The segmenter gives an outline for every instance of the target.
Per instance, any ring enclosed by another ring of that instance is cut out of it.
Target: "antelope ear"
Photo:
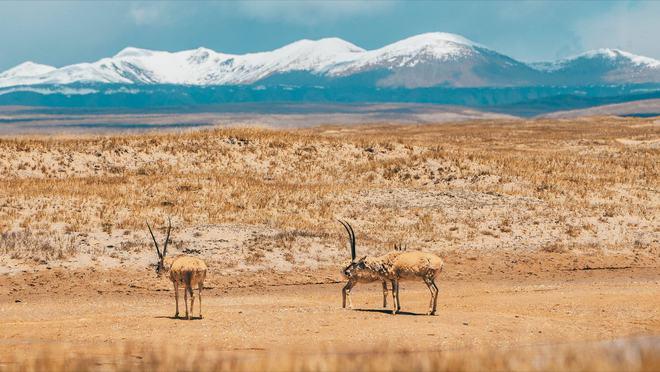
[[[361,257],[358,261],[359,262],[364,262],[366,260],[367,256],[365,256]]]

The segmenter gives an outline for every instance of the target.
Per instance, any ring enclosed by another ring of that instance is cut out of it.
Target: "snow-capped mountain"
[[[448,86],[460,87],[467,86],[520,85],[532,81],[529,79],[539,73],[524,64],[458,35],[446,33],[427,33],[405,39],[375,50],[353,54],[351,60],[338,61],[327,72],[330,76],[341,77],[374,72],[378,77],[374,84],[381,86],[415,88],[419,87]]]
[[[21,78],[30,78],[30,77],[49,73],[58,69],[54,68],[56,67],[36,63],[29,61],[27,61],[8,70],[0,73],[0,80],[9,80],[13,79],[17,80]]]
[[[546,73],[549,80],[559,84],[569,84],[574,81],[579,81],[585,84],[608,83],[635,83],[660,82],[660,61],[647,57],[637,55],[616,49],[599,49],[580,54],[576,56],[552,62],[536,63],[534,67]]]
[[[551,62],[528,64],[516,60],[458,35],[446,33],[427,33],[408,38],[374,50],[366,50],[340,39],[301,40],[272,51],[239,55],[219,53],[205,48],[175,52],[157,51],[128,47],[111,57],[88,63],[80,63],[59,68],[27,62],[0,74],[0,88],[35,85],[99,84],[168,84],[202,86],[268,84],[288,84],[314,86],[359,84],[360,86],[413,88],[442,86],[451,87],[495,87],[549,85],[582,85],[586,84],[660,82],[660,61],[617,50],[605,49],[585,53],[572,58]]]
[[[18,66],[0,75],[0,87],[20,85],[88,83],[149,84],[220,85],[250,84],[272,75],[292,71],[306,71],[314,73],[323,73],[337,59],[341,60],[350,59],[352,54],[365,52],[361,48],[340,39],[330,38],[316,41],[301,40],[269,52],[253,53],[242,55],[223,54],[205,48],[176,52],[155,51],[130,47],[124,49],[112,57],[102,59],[92,63],[81,63],[50,70],[34,68],[32,74],[24,73],[29,69]],[[10,72],[19,70],[19,74]]]

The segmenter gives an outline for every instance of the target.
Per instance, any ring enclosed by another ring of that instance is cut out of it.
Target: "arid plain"
[[[657,370],[660,366],[660,120],[594,117],[573,119],[487,120],[421,125],[405,124],[326,125],[288,129],[239,127],[137,134],[4,136],[0,140],[0,370],[42,369],[345,370],[470,370],[481,369],[546,370]],[[386,253],[401,242],[410,249],[436,253],[446,261],[440,280],[439,315],[424,316],[429,293],[422,283],[404,283],[401,291],[402,313],[394,316],[382,309],[380,284],[358,285],[353,292],[354,310],[341,309],[341,266],[350,259],[346,235],[337,218],[349,220],[356,230],[358,255]],[[204,257],[210,268],[203,297],[204,319],[175,320],[171,283],[154,277],[155,254],[144,221],[155,224],[161,237],[168,217],[173,220],[171,251]]]

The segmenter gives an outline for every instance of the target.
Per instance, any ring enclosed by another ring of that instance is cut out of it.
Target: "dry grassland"
[[[0,136],[0,344],[0,370],[274,370],[453,371],[498,370],[653,371],[659,368],[658,290],[660,283],[660,124],[652,119],[603,119],[482,121],[455,124],[330,126],[292,129],[230,128],[182,132],[95,136]],[[349,256],[345,233],[336,220],[348,219],[356,229],[359,255],[385,253],[396,243],[441,255],[446,263],[441,280],[440,316],[416,318],[415,311],[426,306],[427,289],[408,284],[403,290],[405,314],[394,317],[379,311],[380,290],[362,285],[356,300],[362,311],[341,311],[338,285],[339,278],[338,269]],[[186,322],[169,319],[174,307],[169,283],[156,280],[148,266],[157,260],[144,225],[146,220],[162,227],[169,215],[174,225],[170,251],[202,256],[210,266],[205,295],[205,319]],[[323,340],[328,349],[310,348]],[[282,284],[314,285],[275,287]]]
[[[377,350],[351,353],[343,352],[266,354],[229,355],[201,348],[183,352],[179,349],[165,346],[145,350],[127,344],[117,350],[105,351],[106,357],[90,357],[86,353],[69,349],[49,349],[36,354],[30,359],[21,359],[15,364],[9,361],[7,371],[93,371],[97,370],[184,371],[364,371],[392,372],[397,371],[453,371],[457,372],[478,371],[591,371],[612,372],[629,371],[654,372],[660,363],[656,339],[646,338],[575,345],[566,344],[559,347],[530,346],[506,350],[485,350],[477,352],[468,350],[430,351],[404,351],[382,347]]]
[[[384,252],[400,241],[416,249],[436,251],[446,255],[467,251],[494,252],[498,251],[618,254],[639,259],[658,255],[660,200],[660,126],[651,120],[596,118],[564,121],[503,121],[414,126],[379,125],[282,130],[249,128],[220,129],[181,133],[91,137],[24,137],[0,139],[0,254],[6,259],[31,259],[44,264],[80,255],[78,262],[107,256],[107,263],[131,264],[139,252],[151,253],[144,227],[145,220],[160,224],[170,215],[175,223],[174,245],[180,250],[207,252],[215,258],[215,268],[230,270],[291,269],[297,266],[316,268],[331,265],[346,257],[344,235],[335,218],[351,219],[357,230],[360,252]]]

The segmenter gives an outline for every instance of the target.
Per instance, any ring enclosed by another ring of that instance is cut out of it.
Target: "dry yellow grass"
[[[660,366],[660,339],[651,337],[594,343],[555,345],[529,345],[514,349],[423,351],[409,351],[383,347],[373,351],[362,351],[354,353],[321,352],[317,353],[231,353],[201,348],[183,349],[170,346],[155,347],[147,350],[126,345],[116,346],[113,350],[92,354],[71,349],[52,347],[31,354],[27,357],[16,357],[5,362],[0,367],[8,371],[89,371],[93,370],[192,371],[375,371],[383,372],[398,371],[598,371],[606,372],[623,371],[653,372]]]
[[[526,121],[483,121],[461,124],[337,126],[284,130],[249,128],[216,129],[182,133],[50,138],[22,137],[0,139],[0,232],[28,230],[64,234],[79,242],[87,233],[100,232],[109,236],[118,231],[142,231],[144,220],[159,221],[170,215],[178,227],[230,224],[267,227],[288,235],[284,245],[308,251],[314,244],[333,249],[343,237],[333,220],[338,217],[354,220],[361,243],[382,250],[401,240],[417,248],[449,251],[454,249],[509,248],[540,250],[555,244],[578,250],[582,247],[596,247],[601,250],[629,250],[648,251],[658,246],[657,218],[660,208],[660,148],[651,141],[660,138],[660,126],[651,120],[596,118],[568,121],[548,120]],[[251,260],[258,263],[270,246],[283,243],[276,235],[248,242]],[[148,248],[146,239],[130,243]],[[5,244],[4,253],[12,254]]]

